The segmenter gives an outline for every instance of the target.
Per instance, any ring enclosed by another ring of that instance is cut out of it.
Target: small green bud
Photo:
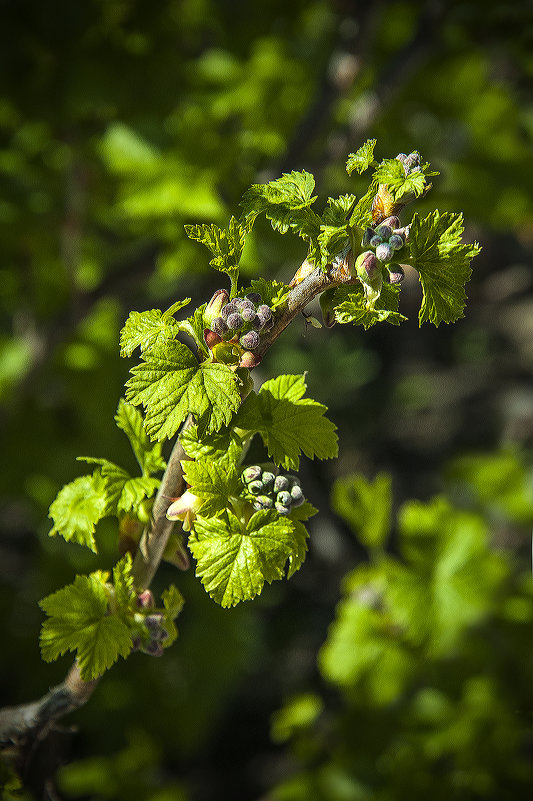
[[[363,282],[367,283],[369,279],[372,280],[380,271],[378,261],[375,254],[369,250],[360,254],[355,263],[355,267],[357,275]]]
[[[273,491],[277,493],[283,490],[287,490],[290,485],[289,480],[285,475],[280,475],[275,478],[273,489]]]
[[[301,505],[304,500],[304,495],[302,490],[300,486],[294,485],[291,490],[290,493],[291,498],[294,505]]]
[[[248,483],[248,490],[251,494],[259,496],[263,491],[263,484],[261,480],[254,480]]]
[[[291,494],[287,491],[283,490],[278,493],[276,499],[277,503],[279,503],[284,506],[289,506],[291,502]]]
[[[276,477],[272,472],[268,471],[264,471],[262,475],[262,480],[263,486],[266,490],[270,489],[273,485]]]
[[[286,515],[290,514],[290,507],[284,505],[279,502],[275,502],[275,508],[277,512],[281,515]]]
[[[381,224],[376,230],[376,234],[380,236],[382,242],[386,242],[392,234],[392,228],[385,224]]]
[[[137,606],[140,608],[145,608],[147,609],[155,607],[155,603],[153,595],[150,590],[144,590],[137,595]]]
[[[262,474],[262,469],[259,465],[254,465],[246,468],[242,473],[242,478],[245,483],[258,480]]]
[[[216,291],[207,305],[204,314],[204,322],[210,327],[213,320],[220,316],[222,308],[227,304],[229,297],[228,292],[224,289],[220,289]]]
[[[370,239],[370,243],[369,241],[370,246],[375,248],[379,246],[382,242],[382,237],[378,234],[374,234]]]
[[[259,495],[254,501],[253,506],[256,511],[263,510],[267,510],[272,508],[274,504],[273,499],[266,495]]]
[[[394,232],[389,239],[388,243],[391,248],[395,251],[401,249],[404,245],[404,241],[402,236]]]
[[[224,306],[221,310],[221,315],[223,319],[227,322],[229,316],[234,313],[238,313],[239,309],[233,300]]]

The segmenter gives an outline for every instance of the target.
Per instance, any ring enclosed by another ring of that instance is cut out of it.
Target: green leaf
[[[228,229],[222,229],[213,224],[185,225],[185,230],[188,237],[205,245],[212,253],[214,257],[209,264],[216,269],[230,274],[236,272],[242,255],[247,231],[247,227],[238,221],[232,215]]]
[[[327,264],[332,262],[335,256],[349,244],[349,230],[348,219],[351,217],[356,199],[354,195],[345,195],[336,199],[328,198],[327,204],[323,217],[318,238],[321,254],[321,262],[319,266],[323,267]]]
[[[180,440],[187,455],[195,460],[210,459],[214,461],[226,462],[234,465],[239,459],[243,448],[243,444],[240,438],[231,427],[227,429],[199,438],[197,426],[191,426],[180,434]]]
[[[348,157],[346,165],[346,170],[350,176],[355,171],[359,174],[361,174],[370,166],[374,163],[374,150],[377,140],[375,139],[368,139],[355,153],[351,153]]]
[[[190,491],[204,502],[198,511],[201,515],[210,517],[224,510],[228,505],[230,496],[238,496],[239,488],[239,482],[237,472],[234,465],[229,465],[224,462],[220,463],[206,460],[193,462],[185,460],[182,463],[185,479],[190,486]]]
[[[256,292],[260,294],[262,299],[262,303],[268,305],[273,311],[284,304],[291,290],[289,286],[277,281],[269,281],[263,278],[252,280],[250,286],[242,290],[242,295],[252,292]]]
[[[385,184],[392,197],[396,201],[402,200],[406,203],[421,196],[429,186],[426,180],[428,176],[439,175],[434,171],[428,172],[429,164],[427,163],[421,165],[420,171],[411,171],[406,176],[403,164],[397,159],[384,159],[375,171],[375,178],[379,184]]]
[[[184,600],[182,595],[174,585],[170,585],[170,587],[162,592],[161,596],[164,606],[164,611],[163,626],[167,631],[169,636],[163,641],[163,647],[167,648],[175,641],[178,635],[177,628],[174,621],[180,613],[184,604]]]
[[[160,480],[152,477],[145,476],[143,477],[134,477],[127,480],[124,484],[117,506],[117,512],[137,511],[139,506],[146,498],[150,498],[154,496],[160,484]]]
[[[123,558],[119,560],[113,569],[113,580],[115,591],[115,602],[118,612],[122,615],[127,616],[131,611],[135,609],[136,599],[136,595],[134,587],[134,579],[132,573],[132,559],[131,554],[127,553]]]
[[[189,303],[191,299],[187,298],[174,304],[171,308],[164,313],[157,309],[140,312],[134,311],[130,313],[121,331],[120,338],[120,356],[125,357],[130,357],[136,348],[140,347],[142,353],[157,344],[163,344],[175,338],[179,330],[178,324],[171,315]]]
[[[241,601],[251,599],[260,593],[265,583],[282,578],[288,558],[298,550],[294,534],[294,524],[289,520],[274,516],[272,512],[261,511],[255,513],[244,528],[239,520],[230,511],[222,518],[196,518],[193,535],[189,538],[189,547],[197,563],[196,574],[201,578],[206,590],[215,601],[224,607],[234,606]]]
[[[209,357],[209,352],[204,339],[204,329],[208,327],[205,322],[204,317],[204,312],[207,306],[206,302],[199,307],[197,307],[192,315],[184,321],[177,324],[180,331],[186,333],[194,342],[200,354],[204,357]]]
[[[166,468],[166,463],[162,457],[162,443],[152,443],[146,432],[142,415],[138,409],[121,398],[118,407],[115,419],[117,426],[125,433],[129,440],[136,458],[144,475],[150,475]]]
[[[416,212],[411,223],[408,244],[410,254],[409,263],[418,271],[423,291],[423,299],[419,314],[419,324],[429,321],[437,326],[442,322],[451,323],[462,317],[466,301],[465,284],[471,276],[470,261],[479,253],[481,248],[477,243],[469,244],[461,244],[461,238],[463,231],[463,215],[448,212],[441,214],[437,209],[422,220]]]
[[[145,427],[149,436],[160,441],[172,437],[189,414],[195,414],[202,430],[209,434],[229,423],[240,402],[236,376],[226,365],[215,363],[199,363],[189,348],[178,342],[171,342],[165,347],[156,346],[142,357],[145,361],[131,369],[132,376],[126,384],[127,389],[126,398],[134,405],[144,404],[145,412]]]
[[[289,556],[289,564],[287,574],[287,578],[291,578],[297,570],[299,570],[305,559],[307,551],[307,542],[309,535],[307,530],[303,523],[298,520],[295,520],[291,514],[291,519],[293,520],[294,532],[294,550]]]
[[[380,473],[373,482],[368,481],[362,476],[354,475],[337,480],[333,486],[332,495],[332,507],[335,512],[346,521],[362,544],[370,548],[380,547],[384,544],[390,531],[391,525],[392,497],[390,476]]]
[[[52,661],[68,651],[76,651],[81,677],[85,681],[98,677],[117,660],[118,656],[127,657],[132,647],[132,640],[127,626],[116,617],[108,614],[108,595],[102,573],[94,573],[88,576],[77,576],[73,584],[68,585],[42,600],[39,605],[49,617],[43,624],[40,637],[41,652],[44,661]]]
[[[108,502],[108,496],[105,485],[100,476],[97,474],[81,476],[63,487],[50,507],[49,515],[54,524],[48,535],[53,536],[58,534],[68,541],[84,545],[97,553],[96,543],[93,536],[96,524],[107,514]]]
[[[101,477],[102,483],[105,489],[106,501],[105,516],[110,515],[116,515],[119,501],[125,484],[130,478],[129,473],[114,463],[104,458],[88,457],[77,457],[77,461],[82,461],[91,464],[95,464],[99,466],[99,471],[94,475]]]
[[[398,311],[400,286],[383,283],[379,297],[375,302],[373,308],[369,306],[365,296],[362,284],[356,284],[340,287],[335,290],[332,301],[335,307],[335,319],[342,324],[351,323],[363,326],[365,330],[377,323],[385,321],[394,325],[398,325],[407,318]]]
[[[324,416],[327,407],[309,398],[303,398],[306,388],[304,375],[283,375],[264,383],[258,395],[250,394],[243,404],[235,420],[235,425],[246,430],[260,433],[270,456],[276,464],[296,471],[299,467],[299,457],[302,452],[310,458],[318,457],[319,459],[336,458],[338,451],[338,444],[335,425]]]
[[[273,228],[283,234],[290,230],[298,234],[310,243],[310,254],[314,259],[319,257],[318,235],[320,231],[320,219],[310,207],[316,199],[312,194],[315,184],[314,177],[305,171],[285,173],[281,178],[266,184],[255,184],[244,194],[241,204],[244,209],[244,214],[251,225],[256,216],[264,212],[266,217],[270,220]]]

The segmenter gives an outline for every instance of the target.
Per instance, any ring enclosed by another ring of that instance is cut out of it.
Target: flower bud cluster
[[[403,153],[400,153],[394,158],[402,163],[406,176],[414,172],[421,172],[420,158],[420,154],[416,150],[407,155]]]
[[[247,495],[251,496],[253,507],[256,511],[274,509],[281,515],[288,515],[292,509],[298,507],[304,503],[305,499],[298,476],[277,474],[271,470],[258,465],[254,465],[243,470],[241,477]]]
[[[397,216],[392,216],[387,218],[375,228],[367,227],[364,232],[361,243],[362,247],[369,247],[374,250],[376,260],[387,266],[389,273],[389,282],[396,283],[403,279],[403,270],[399,264],[392,263],[396,252],[403,248],[409,237],[409,226],[399,228],[399,220]],[[372,261],[372,267],[376,266],[371,258],[372,251],[368,251],[368,262]]]
[[[133,638],[134,642],[134,649],[153,656],[161,656],[163,653],[163,647],[162,643],[168,638],[169,634],[163,624],[164,620],[164,616],[161,612],[151,611],[155,606],[154,598],[150,590],[145,590],[137,595],[137,605],[140,611],[134,615],[134,620],[139,634]]]
[[[210,329],[222,339],[228,341],[238,336],[240,345],[247,350],[252,350],[259,345],[260,332],[269,330],[273,324],[272,311],[269,306],[263,303],[259,293],[251,292],[243,298],[237,297],[221,306],[219,315],[210,321]]]

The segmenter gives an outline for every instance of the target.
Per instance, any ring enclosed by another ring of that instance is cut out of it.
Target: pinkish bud
[[[151,591],[147,589],[141,592],[137,596],[137,604],[139,608],[143,608],[147,609],[155,607],[155,603],[153,595]]]
[[[204,329],[204,339],[209,349],[211,349],[223,341],[220,335],[209,329]]]
[[[370,251],[366,251],[357,258],[355,265],[357,275],[364,280],[372,279],[380,269],[378,261],[375,254]]]
[[[249,369],[252,369],[258,365],[261,361],[262,357],[249,351],[244,351],[241,356],[239,363],[239,367],[245,367]]]

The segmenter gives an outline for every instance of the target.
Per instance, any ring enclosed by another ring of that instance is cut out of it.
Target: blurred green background
[[[322,512],[312,521],[309,557],[299,575],[266,588],[259,600],[228,611],[215,607],[193,575],[163,566],[154,589],[176,582],[187,599],[177,644],[159,661],[137,654],[108,673],[90,702],[40,747],[27,780],[36,798],[138,799],[142,801],[287,800],[526,799],[533,788],[533,622],[529,568],[533,517],[531,450],[533,443],[533,3],[423,2],[180,0],[46,0],[1,0],[0,5],[0,418],[3,467],[0,480],[0,557],[3,655],[0,670],[1,704],[31,701],[63,678],[70,660],[46,666],[39,658],[40,599],[81,573],[110,565],[113,552],[104,548],[98,556],[48,538],[48,506],[61,486],[83,472],[76,455],[104,456],[127,466],[133,456],[112,420],[132,360],[119,359],[118,333],[130,309],[165,308],[186,295],[201,304],[222,284],[203,249],[185,237],[183,223],[226,223],[247,186],[297,168],[314,172],[322,203],[330,195],[364,190],[363,180],[345,174],[345,158],[369,137],[378,138],[378,159],[417,149],[441,174],[417,210],[465,211],[467,241],[480,240],[465,319],[452,326],[418,329],[419,284],[406,279],[400,302],[409,322],[364,331],[348,326],[317,330],[297,320],[256,371],[258,380],[308,370],[309,394],[327,405],[340,433],[340,458],[334,463],[304,463],[301,474],[307,496]],[[334,480],[356,471],[372,480],[378,472],[391,473],[394,511],[391,563],[365,541],[358,492],[330,495]],[[246,246],[243,272],[288,281],[305,255],[302,244],[259,223]],[[395,586],[382,609],[381,588]],[[445,509],[430,499],[446,493]]]

